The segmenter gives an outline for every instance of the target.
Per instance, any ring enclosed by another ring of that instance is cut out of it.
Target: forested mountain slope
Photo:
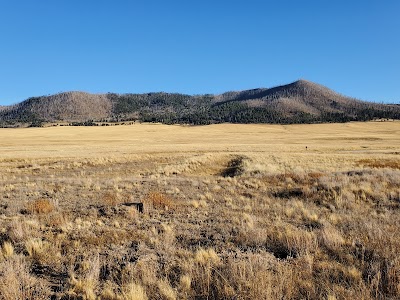
[[[7,107],[0,107],[0,122],[1,126],[37,125],[46,122],[84,122],[92,125],[96,122],[130,121],[159,122],[165,123],[208,124],[225,122],[240,123],[306,123],[363,121],[386,118],[393,119],[400,119],[400,106],[367,102],[347,97],[337,93],[324,86],[304,80],[300,80],[292,83],[267,89],[263,88],[233,92],[227,92],[220,95],[187,95],[175,93],[117,94],[113,93],[103,94],[92,94],[81,92],[67,92],[49,96],[34,97],[15,105]]]

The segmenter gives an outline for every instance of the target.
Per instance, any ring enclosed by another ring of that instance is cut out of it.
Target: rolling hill
[[[220,95],[189,95],[174,93],[118,94],[113,93],[103,94],[92,94],[81,92],[66,92],[48,96],[32,97],[16,105],[0,108],[0,126],[39,126],[45,122],[64,122],[79,125],[92,125],[96,122],[137,121],[151,122],[197,124],[207,124],[227,122],[236,123],[308,123],[362,121],[387,118],[392,119],[400,119],[400,106],[396,105],[380,104],[358,100],[341,95],[326,87],[306,80],[299,80],[290,84],[269,88],[262,88],[224,93]]]

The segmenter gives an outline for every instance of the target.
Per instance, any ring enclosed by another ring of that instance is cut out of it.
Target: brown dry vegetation
[[[149,125],[103,128],[57,128],[0,130],[0,299],[352,299],[400,299],[400,169],[400,122],[387,123],[350,123],[346,124],[273,126],[263,125],[223,125],[200,127]],[[143,201],[146,209],[142,215],[133,207],[124,204]]]

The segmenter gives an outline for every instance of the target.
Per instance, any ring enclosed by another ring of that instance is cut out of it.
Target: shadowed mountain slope
[[[292,83],[267,89],[263,88],[234,92],[229,92],[219,95],[199,95],[195,96],[173,93],[119,94],[110,93],[106,94],[92,94],[81,92],[69,92],[48,96],[30,98],[16,105],[0,108],[0,123],[4,126],[46,122],[56,122],[115,121],[135,120],[151,122],[201,124],[206,124],[226,122],[239,123],[308,123],[331,122],[362,121],[384,118],[400,119],[400,107],[396,105],[387,105],[362,101],[344,96],[335,92],[324,86],[305,80],[299,80]]]

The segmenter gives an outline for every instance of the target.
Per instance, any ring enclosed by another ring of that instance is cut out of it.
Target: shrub
[[[105,192],[107,193],[104,193],[101,200],[103,205],[108,206],[115,206],[121,203],[121,202],[117,193]]]
[[[147,194],[143,202],[151,204],[154,208],[159,209],[167,209],[171,208],[172,204],[173,203],[171,198],[164,194],[159,192],[149,192],[151,193]]]
[[[47,199],[37,199],[37,200],[30,202],[27,206],[27,211],[32,214],[34,213],[39,214],[47,214],[53,211],[54,209],[54,205]]]

